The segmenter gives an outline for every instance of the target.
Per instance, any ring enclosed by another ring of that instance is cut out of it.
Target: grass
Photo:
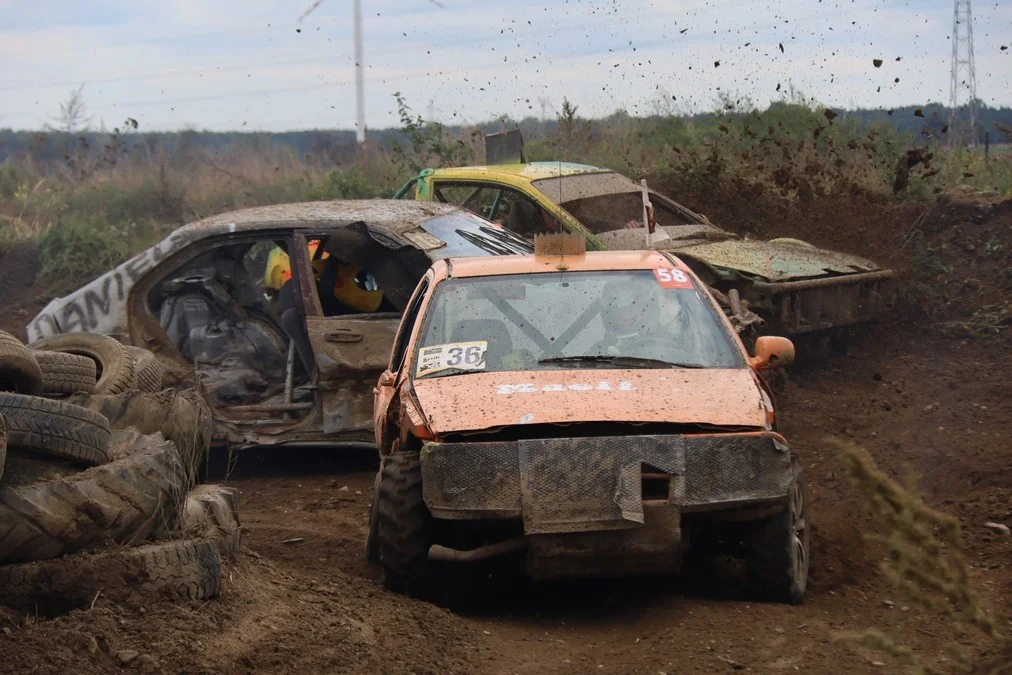
[[[43,268],[39,280],[44,291],[73,288],[160,239],[180,224],[221,212],[265,204],[311,200],[389,197],[419,167],[482,159],[481,134],[469,129],[454,132],[426,123],[404,107],[404,144],[362,152],[348,165],[334,166],[323,152],[301,155],[293,148],[256,137],[215,150],[180,141],[172,152],[114,138],[102,152],[72,151],[62,163],[45,164],[29,156],[0,165],[0,250],[12,241],[37,242]],[[884,124],[868,127],[799,102],[777,103],[764,110],[725,98],[715,114],[703,120],[680,117],[663,110],[651,118],[635,118],[620,113],[603,120],[581,120],[571,104],[553,132],[529,135],[526,144],[530,159],[563,159],[609,167],[637,178],[646,177],[699,195],[717,187],[729,188],[733,193],[764,194],[802,203],[820,197],[863,191],[894,199],[930,200],[936,191],[955,185],[1012,195],[1012,158],[993,157],[988,163],[976,150],[938,151],[929,163],[912,166],[905,189],[893,195],[896,169],[916,140]],[[929,268],[940,262],[929,247],[917,250]]]
[[[830,439],[830,443],[839,449],[853,485],[866,502],[879,528],[866,536],[884,546],[887,558],[881,565],[882,572],[911,601],[928,610],[947,615],[953,623],[970,625],[991,639],[997,645],[995,663],[973,664],[960,653],[950,653],[950,662],[962,672],[998,673],[1012,667],[1012,640],[1007,619],[996,618],[983,603],[970,579],[970,567],[965,556],[960,525],[955,517],[930,507],[918,496],[912,480],[908,486],[901,485],[882,472],[866,450],[853,444]],[[940,672],[924,662],[920,655],[876,630],[870,629],[863,632],[844,634],[840,636],[881,652],[920,675],[930,675]]]

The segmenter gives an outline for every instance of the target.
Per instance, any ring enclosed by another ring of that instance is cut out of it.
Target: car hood
[[[437,435],[526,424],[559,424],[585,422],[677,423],[759,428],[765,425],[767,417],[761,394],[750,369],[622,369],[555,370],[461,374],[413,381],[415,394],[432,431]]]
[[[751,276],[757,276],[773,282],[870,272],[882,269],[879,265],[867,259],[852,255],[818,248],[794,239],[777,239],[770,241],[747,239],[735,239],[713,242],[688,241],[673,239],[657,247],[677,254],[690,256],[712,266],[729,268]]]

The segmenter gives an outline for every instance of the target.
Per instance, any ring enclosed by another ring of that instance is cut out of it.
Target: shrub
[[[38,247],[41,267],[38,279],[47,292],[56,294],[75,289],[112,268],[153,243],[160,237],[155,228],[147,227],[140,228],[131,223],[110,223],[98,216],[70,214],[60,218],[38,239]]]

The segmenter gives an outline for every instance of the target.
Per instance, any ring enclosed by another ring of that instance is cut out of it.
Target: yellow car
[[[566,232],[583,234],[590,250],[659,249],[675,253],[709,286],[740,332],[751,326],[761,333],[806,334],[827,338],[850,325],[874,319],[887,308],[886,283],[894,273],[865,258],[818,248],[797,239],[754,240],[740,237],[716,226],[705,217],[657,192],[649,191],[656,228],[649,246],[643,224],[642,186],[609,169],[574,163],[550,161],[422,170],[396,193],[395,197],[456,204],[528,238],[543,232]]]

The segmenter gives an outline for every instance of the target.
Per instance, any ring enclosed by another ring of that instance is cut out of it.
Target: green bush
[[[393,190],[372,180],[357,166],[330,170],[308,188],[304,198],[309,201],[317,201],[343,199],[359,199],[388,198],[392,196]]]
[[[111,223],[95,215],[70,214],[60,218],[39,237],[38,246],[41,267],[38,279],[45,291],[56,294],[75,289],[119,264],[150,245],[160,236],[154,229],[149,227],[140,228],[131,223]]]

